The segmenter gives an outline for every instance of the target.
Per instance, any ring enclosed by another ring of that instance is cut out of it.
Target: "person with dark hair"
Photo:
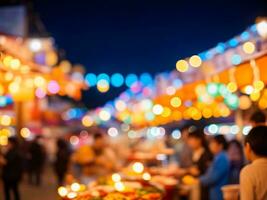
[[[215,135],[211,140],[209,146],[210,150],[214,156],[214,159],[210,166],[204,175],[200,176],[199,180],[202,187],[208,187],[209,189],[209,199],[212,200],[223,200],[222,192],[221,191],[221,187],[227,184],[228,182],[228,176],[230,168],[230,163],[227,155],[225,151],[226,151],[227,147],[227,142],[223,135]]]
[[[38,186],[41,184],[42,180],[42,176],[41,176],[45,162],[46,156],[45,148],[44,147],[41,143],[42,136],[37,136],[32,142],[29,147],[29,183]]]
[[[208,168],[212,160],[212,155],[208,148],[208,147],[204,133],[200,130],[193,130],[195,131],[189,133],[188,138],[188,143],[190,147],[193,151],[193,155],[192,157],[193,165],[186,171],[190,174],[196,177],[200,176],[204,174]],[[208,198],[208,188],[206,187],[201,187],[201,200],[207,200]]]
[[[58,184],[59,186],[63,185],[64,179],[66,174],[68,170],[68,166],[69,166],[71,152],[69,147],[66,141],[60,138],[60,139],[57,140],[57,146],[56,159],[54,164],[56,176],[57,176]]]
[[[189,171],[191,175],[196,176],[203,175],[208,167],[212,160],[212,155],[208,148],[208,147],[204,133],[200,130],[196,130],[194,131],[189,133],[188,138],[188,143],[190,147],[193,151],[192,159],[193,163],[193,166],[189,168]]]
[[[23,168],[22,167],[22,157],[19,152],[18,146],[18,142],[16,138],[9,138],[8,140],[7,151],[4,155],[2,159],[0,159],[0,166],[2,166],[3,167],[2,172],[2,177],[4,190],[5,200],[10,200],[11,198],[11,194],[10,194],[12,191],[15,200],[20,200],[19,187],[19,183],[21,179],[22,175]]]
[[[266,125],[266,118],[265,114],[261,111],[257,111],[253,113],[250,118],[250,122],[253,127],[261,125]]]
[[[258,126],[251,129],[249,133],[245,139],[245,145],[244,149],[247,159],[252,162],[252,163],[243,168],[240,175],[240,188],[241,200],[263,200],[267,199],[267,126]]]
[[[181,138],[179,144],[179,148],[177,150],[179,166],[182,168],[187,168],[193,165],[192,157],[192,149],[189,147],[188,142],[188,138],[190,126],[184,126],[181,130]]]
[[[237,140],[233,140],[229,142],[228,149],[227,151],[230,162],[230,165],[229,184],[239,184],[239,176],[240,172],[243,167],[245,163],[245,161],[242,144]]]

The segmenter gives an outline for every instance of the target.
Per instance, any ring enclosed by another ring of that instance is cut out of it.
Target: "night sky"
[[[211,1],[191,0],[178,0],[174,1],[166,0],[152,0],[77,0],[73,1],[45,0],[35,0],[35,9],[39,14],[49,33],[55,38],[58,48],[65,50],[67,58],[72,62],[83,64],[86,68],[87,72],[111,74],[117,72],[124,74],[149,72],[153,74],[174,69],[176,61],[180,58],[186,57],[200,52],[214,46],[219,42],[223,42],[240,33],[247,27],[255,22],[257,16],[267,16],[267,3],[263,0],[244,0],[240,1],[232,0],[215,0]],[[94,89],[91,89],[84,94],[83,100],[89,108],[101,105],[117,96],[124,88],[118,89],[114,88],[107,93],[101,94]]]

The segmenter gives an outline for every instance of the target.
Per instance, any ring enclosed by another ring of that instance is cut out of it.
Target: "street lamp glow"
[[[32,39],[29,44],[29,47],[31,51],[36,52],[40,51],[42,47],[42,44],[40,40],[38,39]]]
[[[261,37],[266,38],[267,36],[267,20],[264,20],[256,24],[256,28],[258,33]]]

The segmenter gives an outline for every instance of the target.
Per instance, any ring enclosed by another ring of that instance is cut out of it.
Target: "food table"
[[[62,200],[68,200],[72,199],[77,200],[110,200],[114,199],[131,200],[170,200],[174,197],[177,190],[178,181],[174,178],[170,176],[155,174],[156,170],[152,168],[145,168],[141,162],[134,162],[127,167],[121,170],[121,172],[112,174],[112,175],[105,177],[101,177],[95,181],[86,186],[75,182],[67,186],[58,188],[58,193]]]

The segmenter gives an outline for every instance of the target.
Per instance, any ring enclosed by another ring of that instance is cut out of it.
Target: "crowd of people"
[[[191,126],[185,126],[181,131],[181,138],[176,144],[169,141],[170,137],[166,136],[166,140],[160,140],[166,147],[174,149],[174,153],[168,159],[177,162],[177,178],[181,178],[188,175],[192,176],[194,183],[200,185],[200,200],[223,200],[222,187],[229,184],[240,184],[240,196],[241,200],[263,200],[267,198],[267,131],[265,115],[261,112],[256,112],[251,117],[251,123],[253,127],[243,141],[236,139],[229,141],[222,135],[207,136],[202,130]],[[53,161],[53,167],[59,186],[75,179],[83,183],[87,183],[96,178],[107,175],[120,170],[128,161],[129,155],[135,151],[146,148],[145,140],[141,139],[133,146],[129,145],[129,149],[121,147],[128,142],[120,142],[120,145],[112,146],[106,135],[99,131],[94,131],[92,138],[92,142],[73,150],[67,140],[63,138],[59,138],[56,142],[56,150]],[[24,174],[28,174],[28,183],[37,186],[42,185],[42,173],[44,169],[47,158],[46,151],[44,147],[42,137],[38,136],[33,141],[20,143],[16,138],[9,138],[8,145],[5,147],[0,155],[0,168],[2,172],[2,179],[5,197],[5,200],[11,200],[11,193],[15,200],[20,200],[19,189],[19,184]],[[187,199],[189,194],[177,191],[177,195],[181,199]]]

